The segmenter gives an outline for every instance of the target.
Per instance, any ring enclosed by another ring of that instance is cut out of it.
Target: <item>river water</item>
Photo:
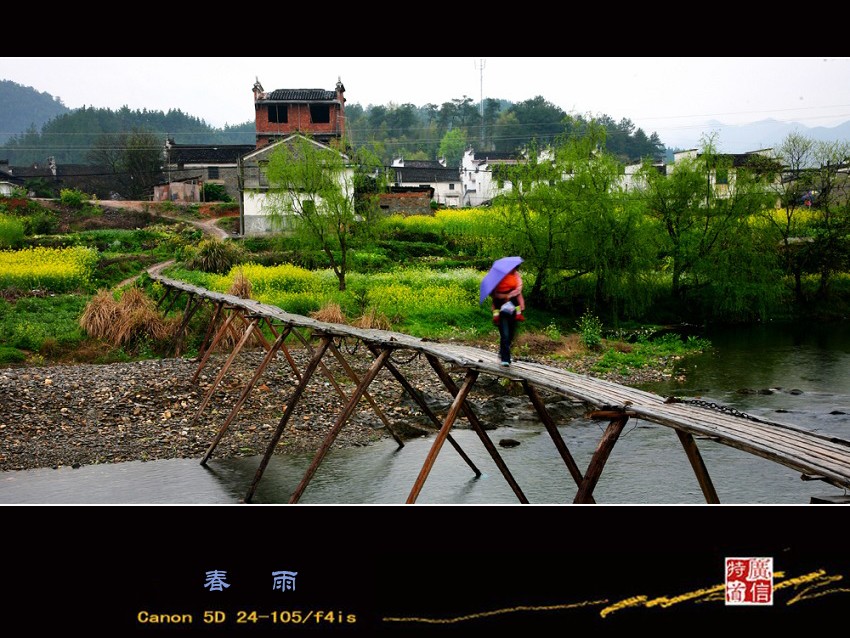
[[[641,388],[666,396],[703,400],[766,419],[850,440],[850,323],[828,325],[785,326],[769,325],[731,329],[702,334],[713,342],[712,351],[683,360],[669,382],[648,384]],[[260,461],[259,457],[223,460],[212,458],[205,468],[195,458],[0,473],[0,504],[240,504],[253,480]],[[615,446],[594,493],[597,504],[699,504],[705,501],[674,430],[639,420],[631,420]],[[404,504],[432,447],[433,435],[409,441],[400,450],[391,438],[367,447],[330,451],[300,498],[301,504]],[[797,471],[747,453],[706,440],[697,442],[722,504],[808,504],[813,499],[843,499],[845,491],[821,482],[802,481]],[[515,504],[519,501],[473,431],[455,427],[451,435],[483,473],[477,478],[448,442],[443,446],[415,502],[422,504]],[[531,504],[570,504],[577,490],[546,430],[538,423],[516,421],[488,433],[494,442],[507,437],[521,442],[517,447],[499,448],[504,461]],[[251,501],[256,504],[286,504],[312,460],[312,456],[273,456]],[[580,468],[586,468],[606,424],[579,420],[559,426],[560,432]]]

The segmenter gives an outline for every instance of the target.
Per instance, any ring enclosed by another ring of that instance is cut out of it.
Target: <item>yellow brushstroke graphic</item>
[[[422,617],[384,617],[383,622],[437,624],[454,624],[501,615],[522,612],[538,612],[567,610],[593,606],[608,605],[599,611],[602,618],[622,609],[641,607],[651,608],[656,607],[667,608],[683,602],[703,602],[724,600],[725,583],[669,597],[663,596],[650,599],[647,595],[638,595],[607,605],[608,600],[592,600],[573,603],[534,606],[522,605],[444,618]],[[774,591],[792,588],[800,590],[784,604],[789,605],[835,593],[850,593],[850,589],[838,587],[828,588],[830,584],[843,580],[843,575],[828,575],[824,569],[774,583]],[[777,570],[774,574],[774,579],[784,578],[785,573]]]
[[[474,613],[466,615],[446,618],[408,617],[386,617],[382,619],[385,622],[414,622],[432,624],[451,624],[458,623],[500,615],[528,611],[537,612],[566,610],[598,605],[604,604],[608,602],[607,600],[600,600],[596,601],[587,601],[569,604],[561,604],[541,606],[517,606],[493,610]]]

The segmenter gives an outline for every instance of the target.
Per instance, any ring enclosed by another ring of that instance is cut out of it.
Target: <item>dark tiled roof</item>
[[[433,160],[404,160],[404,168],[432,168],[441,169],[445,168],[439,161]]]
[[[60,180],[68,178],[99,176],[107,176],[113,174],[113,170],[106,166],[91,165],[85,164],[58,164],[55,177],[49,167],[46,163],[35,166],[14,166],[7,168],[3,174],[11,172],[12,177],[16,177],[21,179],[42,178],[50,180],[56,179]]]
[[[169,160],[171,164],[212,164],[235,163],[239,157],[255,150],[255,145],[173,145],[169,150]]]
[[[10,174],[4,170],[0,169],[0,181],[4,182],[8,182],[19,185],[23,185],[25,181],[24,178]]]
[[[315,102],[322,101],[333,101],[337,99],[337,92],[320,89],[277,89],[266,94],[266,96],[263,101],[296,101],[300,102],[305,101]]]
[[[474,156],[475,160],[494,161],[516,160],[521,158],[520,154],[514,151],[505,152],[493,151],[475,151]]]
[[[459,168],[446,168],[442,167],[438,168],[394,167],[397,182],[436,183],[460,182]]]

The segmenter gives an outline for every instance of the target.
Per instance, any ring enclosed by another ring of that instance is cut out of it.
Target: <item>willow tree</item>
[[[764,315],[778,299],[778,254],[770,233],[757,221],[765,210],[773,207],[775,196],[768,185],[776,175],[773,164],[755,156],[749,162],[733,166],[733,156],[716,154],[712,139],[704,140],[702,152],[678,159],[669,174],[661,174],[647,162],[639,172],[645,186],[643,193],[646,215],[658,225],[661,244],[659,256],[671,275],[671,295],[683,308],[688,301],[699,301],[712,306],[711,311],[724,316]]]
[[[265,170],[269,185],[264,211],[268,215],[274,229],[291,233],[308,245],[312,245],[321,250],[338,280],[340,292],[345,290],[349,259],[358,225],[364,222],[364,216],[357,211],[356,196],[358,176],[372,169],[371,165],[358,165],[338,149],[319,143],[306,136],[293,136],[272,150]]]
[[[533,143],[529,149],[527,161],[498,167],[495,176],[502,184],[509,183],[511,188],[496,201],[503,221],[505,249],[524,257],[530,270],[535,274],[531,295],[545,294],[558,304],[563,300],[561,293],[573,280],[588,279],[593,283],[592,302],[597,308],[605,307],[611,311],[615,322],[620,309],[629,306],[638,310],[646,301],[647,286],[637,285],[640,278],[652,270],[652,243],[640,216],[640,211],[620,188],[622,165],[604,150],[605,130],[594,122],[582,122],[582,126],[569,126],[575,122],[566,120],[567,133],[544,153],[539,153]]]

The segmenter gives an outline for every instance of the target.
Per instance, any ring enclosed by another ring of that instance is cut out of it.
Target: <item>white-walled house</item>
[[[401,158],[394,159],[390,168],[391,180],[395,188],[422,188],[429,187],[433,189],[432,201],[447,207],[458,207],[461,202],[461,194],[462,190],[459,170],[455,168],[447,168],[444,160],[405,160]]]
[[[271,154],[283,144],[292,145],[297,139],[306,140],[320,148],[338,153],[347,162],[348,156],[326,145],[299,134],[293,134],[256,150],[243,156],[239,161],[240,187],[240,235],[245,236],[257,236],[281,231],[281,227],[274,224],[269,211],[269,183],[267,178],[266,169]],[[340,188],[351,198],[353,206],[354,193],[353,184],[354,168],[350,165],[340,176]]]
[[[477,207],[488,204],[497,196],[511,191],[513,185],[506,181],[500,186],[497,179],[492,178],[495,166],[515,165],[527,162],[527,154],[522,152],[476,151],[472,149],[468,149],[463,156],[460,169],[463,194],[461,200],[461,206],[468,207]],[[551,150],[545,149],[538,153],[538,162],[550,161],[554,159]]]
[[[500,188],[497,181],[493,179],[493,169],[495,165],[517,164],[520,160],[514,152],[510,153],[490,151],[477,153],[472,149],[467,149],[464,154],[461,163],[460,175],[462,184],[462,192],[461,205],[467,207],[477,207],[487,204],[493,200],[496,196],[510,191],[512,185],[506,184]]]

